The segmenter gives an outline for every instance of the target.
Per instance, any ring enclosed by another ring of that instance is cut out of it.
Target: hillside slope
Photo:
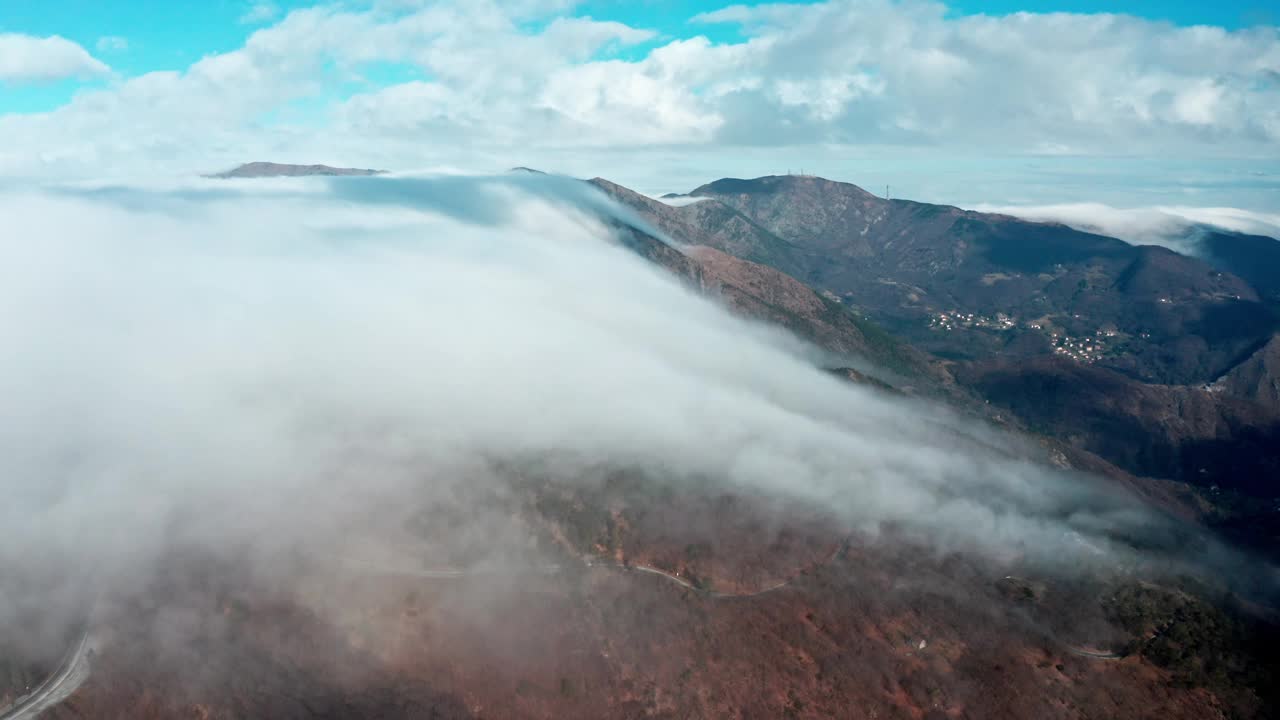
[[[1201,382],[1214,379],[1241,360],[1277,327],[1277,315],[1244,279],[1160,247],[1137,247],[1113,238],[1076,231],[1068,227],[903,200],[885,200],[852,185],[806,176],[774,176],[750,180],[724,179],[699,187],[688,195],[701,201],[676,207],[614,189],[611,193],[676,238],[770,265],[838,298],[927,350],[962,360],[1000,354],[1022,357],[1055,352],[1055,346],[1080,338],[1106,336],[1089,360],[1144,381],[1170,383]]]
[[[1132,484],[1127,475],[1164,478],[1208,489],[1218,487],[1260,499],[1277,494],[1273,479],[1280,464],[1280,344],[1271,333],[1273,312],[1245,280],[1164,248],[1140,246],[1070,228],[899,200],[886,201],[854,186],[811,177],[788,176],[712,182],[689,193],[700,201],[673,207],[600,180],[595,183],[679,240],[753,258],[781,257],[776,267],[829,296],[840,290],[845,305],[861,308],[923,348],[951,358],[947,372],[999,410],[983,414],[1018,429],[1031,430],[1084,454],[1077,461],[1102,458],[1094,470]],[[927,310],[934,313],[926,324],[912,315]],[[792,325],[804,336],[815,330]]]
[[[1268,342],[1217,381],[1213,387],[1229,394],[1257,402],[1275,408],[1280,408],[1280,335],[1275,335]]]

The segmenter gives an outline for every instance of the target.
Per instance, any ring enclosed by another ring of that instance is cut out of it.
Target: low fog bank
[[[972,208],[979,211],[1005,214],[1033,221],[1061,223],[1082,231],[1102,234],[1122,239],[1133,244],[1160,245],[1184,254],[1199,256],[1203,254],[1199,238],[1206,228],[1224,231],[1280,238],[1280,215],[1227,207],[1158,206],[1142,208],[1119,208],[1099,203],[1072,203],[1040,206],[1015,206],[981,205]]]
[[[607,221],[634,221],[587,186],[560,178],[376,178],[191,184],[180,188],[77,187],[0,193],[0,210],[9,227],[0,243],[0,441],[4,572],[44,579],[5,585],[3,601],[60,578],[121,592],[145,584],[159,555],[187,546],[273,574],[288,556],[337,565],[412,522],[498,545],[521,534],[500,501],[519,478],[503,469],[527,465],[561,481],[598,482],[604,468],[621,468],[664,479],[775,494],[828,509],[851,527],[873,535],[887,525],[933,547],[1073,566],[1125,567],[1141,556],[1212,551],[1203,541],[1089,479],[1020,460],[1018,447],[942,410],[845,384],[816,369],[795,343],[736,318],[614,242]]]

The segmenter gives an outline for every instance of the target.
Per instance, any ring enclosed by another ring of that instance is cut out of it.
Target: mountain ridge
[[[1051,353],[1054,339],[1111,328],[1125,347],[1094,361],[1146,382],[1195,383],[1216,379],[1280,325],[1280,316],[1247,281],[1204,262],[1155,246],[1135,246],[1113,237],[1078,231],[1059,223],[1040,223],[946,206],[878,197],[857,186],[810,176],[769,176],[748,180],[727,177],[698,187],[687,195],[704,201],[677,207],[613,190],[614,198],[661,220],[671,235],[777,268],[852,305],[925,350],[962,358],[973,349],[1019,356]],[[1013,332],[991,333],[968,326],[951,335],[934,331],[940,314],[952,311],[992,318],[1001,313],[1020,319]],[[1161,347],[1179,338],[1185,342],[1176,356],[1161,352]]]
[[[242,178],[321,176],[369,176],[387,174],[385,170],[336,167],[322,164],[293,164],[255,161],[245,163],[227,171],[206,175],[205,177],[221,179]]]
[[[1102,461],[1092,469],[1130,485],[1128,476],[1166,479],[1203,493],[1219,486],[1260,498],[1277,493],[1269,479],[1278,464],[1271,444],[1280,442],[1280,349],[1270,308],[1249,283],[1204,261],[1156,245],[1139,245],[1055,223],[1040,223],[912,201],[879,198],[854,185],[806,176],[770,176],[751,180],[729,178],[704,184],[686,195],[705,199],[690,205],[668,205],[599,178],[591,182],[687,246],[686,254],[715,259],[731,256],[773,268],[854,313],[884,324],[956,384],[986,401],[983,417],[1046,436],[1075,452],[1075,462]],[[942,318],[904,328],[896,312],[901,298],[930,302]],[[749,293],[748,305],[781,291],[781,282],[750,272],[733,290]],[[1238,520],[1227,510],[1213,522],[1230,530]],[[1273,531],[1251,528],[1250,539],[1265,544]],[[776,323],[781,317],[757,306],[753,314]],[[780,323],[811,338],[815,327]],[[972,404],[965,392],[955,392],[949,401]],[[964,270],[966,262],[979,264],[979,272]],[[884,261],[898,252],[899,265]]]

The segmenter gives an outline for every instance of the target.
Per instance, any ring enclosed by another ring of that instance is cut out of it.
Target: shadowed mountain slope
[[[1265,299],[1244,279],[1162,247],[1140,246],[1067,227],[902,200],[884,200],[855,186],[802,175],[747,180],[727,179],[703,185],[671,206],[598,179],[594,183],[679,241],[720,249],[721,253],[695,248],[687,253],[712,267],[726,265],[725,253],[766,262],[813,287],[821,300],[839,299],[929,351],[950,359],[948,373],[991,403],[983,416],[1039,433],[1103,461],[1097,471],[1120,479],[1125,472],[1265,498],[1275,495],[1274,477],[1280,468],[1280,343],[1272,333],[1277,318]],[[821,333],[765,310],[771,296],[795,297],[785,283],[756,273],[738,273],[734,289],[755,314],[813,338]]]
[[[596,180],[611,195],[645,215],[674,237],[770,265],[833,295],[926,350],[959,359],[1005,354],[1017,357],[1050,353],[1057,338],[1111,331],[1113,339],[1096,362],[1143,381],[1172,383],[1202,382],[1216,378],[1255,349],[1277,326],[1277,315],[1244,279],[1160,247],[1134,246],[1114,238],[1077,231],[1068,227],[903,200],[886,200],[853,185],[806,176],[772,176],[752,180],[724,179],[699,187],[686,197],[701,199],[676,208]],[[936,326],[942,313],[972,314],[980,323],[937,333]],[[989,332],[1001,315],[1012,323]]]

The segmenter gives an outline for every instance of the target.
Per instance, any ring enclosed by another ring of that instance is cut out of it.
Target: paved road
[[[1064,645],[1067,651],[1075,655],[1092,659],[1107,660],[1120,660],[1126,656],[1112,652],[1108,652],[1096,651],[1069,645]]]
[[[58,666],[48,678],[31,692],[18,698],[11,706],[0,710],[0,720],[33,720],[46,710],[50,709],[72,694],[89,676],[89,657],[92,651],[89,631],[85,630],[71,648],[65,653]]]

